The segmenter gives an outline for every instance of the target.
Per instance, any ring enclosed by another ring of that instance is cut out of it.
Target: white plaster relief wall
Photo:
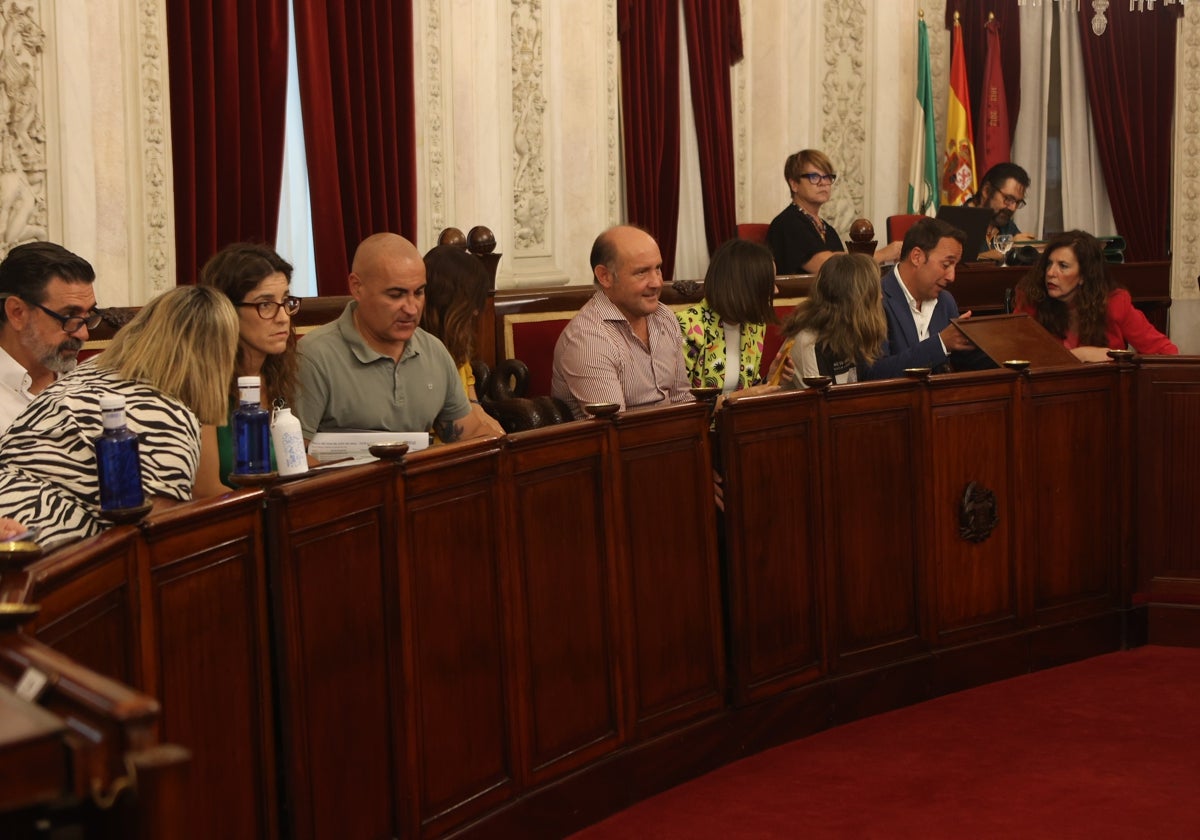
[[[41,24],[47,33],[43,63],[47,171],[45,175],[48,227],[46,236],[90,260],[97,271],[97,296],[102,306],[136,305],[175,284],[168,108],[168,77],[163,0],[62,0],[40,3]]]
[[[1200,16],[1195,8],[1188,10],[1180,24],[1177,39],[1172,206],[1172,307],[1170,317],[1170,335],[1183,353],[1200,354],[1200,290],[1197,286],[1197,276],[1200,272]]]
[[[430,248],[443,226],[490,226],[503,254],[497,284],[502,287],[591,282],[586,258],[596,233],[619,219],[618,53],[614,2],[511,0],[486,7],[466,0],[425,0],[415,7],[418,73],[418,248]]]

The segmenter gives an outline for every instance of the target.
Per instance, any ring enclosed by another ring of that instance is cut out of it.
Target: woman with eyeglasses
[[[1100,241],[1087,232],[1076,230],[1058,234],[1049,240],[1038,261],[1017,285],[1015,312],[1031,315],[1083,362],[1107,362],[1109,349],[1125,350],[1129,347],[1142,354],[1179,354],[1177,346],[1148,322],[1144,314],[1134,307],[1129,292],[1118,286],[1108,270]]]
[[[792,202],[770,223],[766,241],[773,254],[778,275],[815,274],[823,263],[832,255],[846,250],[836,230],[820,217],[821,207],[831,199],[833,186],[838,177],[829,158],[819,150],[805,149],[788,157],[784,171]],[[881,264],[898,261],[902,244],[897,240],[875,252],[875,262]]]
[[[292,318],[300,309],[301,299],[290,295],[291,265],[265,244],[235,243],[223,248],[210,258],[201,271],[199,285],[213,287],[224,293],[234,305],[239,315],[239,339],[235,370],[229,382],[230,410],[236,408],[238,396],[236,382],[238,376],[260,376],[262,406],[269,408],[278,401],[291,406],[295,399],[298,363]],[[201,462],[196,482],[195,497],[201,498],[222,493],[232,488],[227,479],[233,468],[233,443],[231,426],[205,426],[202,432]]]

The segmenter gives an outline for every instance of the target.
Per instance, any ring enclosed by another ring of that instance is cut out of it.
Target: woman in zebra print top
[[[139,434],[142,480],[147,497],[157,507],[191,499],[199,453],[200,423],[225,423],[228,382],[232,374],[238,334],[237,316],[227,297],[212,288],[178,287],[148,302],[128,325],[118,331],[108,349],[49,386],[22,413],[0,440],[0,516],[35,530],[42,546],[98,534],[106,525],[99,517],[99,492],[94,441],[102,432],[99,398],[107,393],[125,396],[128,428]],[[0,521],[0,538],[14,529]]]

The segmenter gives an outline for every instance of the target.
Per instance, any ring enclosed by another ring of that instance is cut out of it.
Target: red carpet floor
[[[578,840],[641,838],[661,840],[804,838],[1200,838],[1200,649],[1148,647],[1112,654],[970,690],[850,724],[750,757],[652,798],[572,836]]]

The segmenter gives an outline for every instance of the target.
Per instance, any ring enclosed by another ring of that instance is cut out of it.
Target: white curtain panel
[[[1059,36],[1062,102],[1061,136],[1063,149],[1062,162],[1062,194],[1064,226],[1068,229],[1082,229],[1099,236],[1117,233],[1102,171],[1086,86],[1080,39],[1084,37],[1097,37],[1089,29],[1081,30],[1078,16],[1069,3],[1058,3],[1060,18]]]
[[[1047,117],[1049,103],[1052,31],[1054,9],[1058,4],[1048,3],[1039,6],[1025,5],[1019,7],[1021,71],[1021,105],[1012,146],[1012,159],[1029,173],[1032,182],[1026,193],[1027,207],[1018,214],[1017,221],[1022,230],[1040,236],[1044,230],[1048,132]]]

